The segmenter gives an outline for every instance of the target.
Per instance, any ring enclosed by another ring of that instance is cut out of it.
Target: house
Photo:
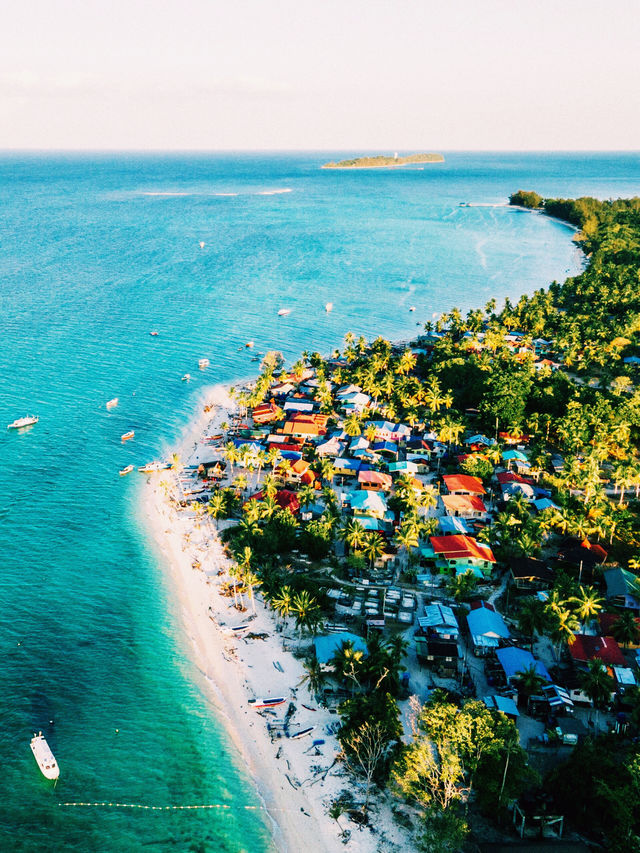
[[[617,612],[601,612],[598,617],[599,624],[602,635],[607,636],[612,636],[614,627],[616,623],[621,617],[621,613]],[[627,644],[629,648],[636,649],[640,648],[640,617],[635,615],[635,621],[638,631],[638,641]]]
[[[295,396],[293,397],[288,397],[285,401],[283,407],[285,413],[296,412],[311,414],[314,409],[314,402],[303,397]]]
[[[614,568],[603,572],[607,590],[606,596],[608,601],[617,606],[627,609],[636,611],[640,610],[640,578],[631,572],[620,568]]]
[[[508,682],[517,678],[519,674],[533,667],[544,680],[551,684],[552,680],[543,663],[532,656],[531,652],[515,647],[505,647],[497,650],[496,655]]]
[[[366,490],[360,490],[353,493],[350,497],[350,506],[355,516],[364,515],[374,517],[374,518],[383,519],[387,511],[387,505],[384,496],[377,492]]]
[[[548,589],[552,585],[554,577],[554,572],[543,561],[529,557],[516,557],[511,560],[510,570],[513,583],[518,589],[531,590],[531,591]]]
[[[361,468],[361,462],[357,460],[344,457],[339,457],[334,460],[334,470],[335,474],[343,477],[348,476],[356,476]]]
[[[407,460],[388,463],[388,468],[389,472],[399,474],[407,474],[414,475],[418,473],[418,466],[415,462]]]
[[[301,413],[294,415],[284,423],[283,432],[286,435],[296,435],[308,437],[316,437],[326,435],[326,426],[328,419],[328,415],[314,414],[307,414]]]
[[[279,507],[282,509],[288,510],[292,515],[296,515],[300,511],[300,506],[298,498],[295,492],[285,489],[279,489],[276,493],[275,500]],[[264,500],[264,493],[260,491],[249,497],[246,503],[253,500],[260,501]]]
[[[398,446],[396,442],[390,441],[376,441],[371,447],[372,451],[377,454],[382,454],[397,459],[398,453]]]
[[[420,663],[432,663],[445,670],[447,675],[456,675],[458,660],[461,655],[459,648],[455,640],[447,639],[442,639],[434,635],[430,636],[424,636],[416,633],[415,637],[416,651],[416,655]]]
[[[316,451],[319,456],[339,456],[342,452],[344,448],[344,444],[334,435],[326,441],[316,446]]]
[[[498,648],[500,641],[508,639],[511,634],[502,616],[490,606],[485,606],[483,601],[482,606],[472,609],[466,616],[467,624],[474,648],[474,654],[478,656],[486,654],[492,649]]]
[[[316,479],[316,474],[312,471],[308,462],[302,459],[298,459],[291,464],[290,468],[284,471],[283,475],[287,482],[296,483],[301,483],[305,485],[312,485]],[[275,471],[280,474],[280,468]]]
[[[272,401],[268,403],[264,403],[255,407],[252,412],[252,417],[255,424],[264,424],[271,423],[280,419],[282,415],[281,411],[277,405]]]
[[[346,412],[354,412],[362,413],[370,406],[371,398],[367,395],[361,392],[350,392],[339,397],[339,406]]]
[[[295,385],[290,382],[287,381],[283,382],[277,383],[271,386],[270,391],[272,397],[283,397],[289,394],[295,390]]]
[[[465,440],[464,443],[465,445],[478,448],[483,447],[487,448],[496,445],[496,440],[485,436],[481,434],[476,434]]]
[[[452,535],[439,537],[430,537],[430,542],[435,555],[447,566],[455,569],[460,565],[478,568],[484,575],[490,573],[493,565],[496,560],[489,546],[479,542],[472,537],[464,535]]]
[[[411,431],[409,427],[404,425],[385,421],[372,421],[367,424],[367,428],[372,426],[375,430],[375,442],[385,441],[391,441],[396,442],[405,441],[411,436]]]
[[[418,623],[420,628],[425,635],[436,635],[439,639],[448,640],[457,640],[459,633],[458,623],[452,608],[446,605],[436,602],[424,607],[425,616],[418,616]]]
[[[488,709],[498,711],[504,714],[509,718],[514,720],[520,715],[515,701],[510,697],[493,694],[482,697],[483,702]]]
[[[454,494],[452,495],[442,495],[441,500],[446,514],[451,516],[471,519],[486,520],[488,516],[487,510],[481,498],[474,495]]]
[[[581,634],[576,634],[573,641],[569,645],[569,652],[574,662],[578,664],[585,664],[589,661],[598,658],[607,666],[626,666],[626,660],[616,640],[612,637],[597,637]]]
[[[362,652],[365,656],[367,653],[367,647],[365,641],[359,636],[350,632],[338,632],[332,634],[316,636],[314,639],[314,646],[316,658],[320,667],[323,672],[330,672],[334,671],[334,667],[330,662],[334,656],[342,647],[344,643],[350,643],[356,652]]]
[[[530,464],[525,454],[518,450],[511,449],[502,452],[502,459],[508,469],[512,466],[519,472],[525,472],[530,469]]]
[[[358,483],[361,489],[375,491],[390,491],[392,487],[392,479],[390,475],[384,472],[371,470],[360,470],[358,473]]]
[[[480,479],[474,476],[459,474],[453,475],[444,475],[442,478],[448,493],[452,495],[482,495],[487,494]]]

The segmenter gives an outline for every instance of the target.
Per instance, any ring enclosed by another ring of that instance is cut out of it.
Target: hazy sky
[[[329,0],[22,0],[4,5],[0,38],[0,148],[283,149],[636,149],[640,148],[640,0]]]

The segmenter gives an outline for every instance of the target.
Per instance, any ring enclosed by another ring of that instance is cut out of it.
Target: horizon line
[[[0,154],[48,153],[71,154],[232,154],[244,153],[248,154],[289,153],[309,154],[332,153],[352,153],[356,150],[367,153],[380,152],[380,148],[351,147],[347,148],[275,148],[271,147],[239,148],[157,148],[153,147],[137,148],[119,147],[107,148],[29,147],[0,147]],[[552,149],[536,148],[482,148],[444,148],[438,151],[431,149],[430,153],[488,153],[511,154],[640,154],[640,148],[556,148]],[[406,152],[425,151],[425,148],[398,148],[399,151]]]

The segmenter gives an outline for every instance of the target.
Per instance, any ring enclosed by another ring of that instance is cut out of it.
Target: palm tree
[[[248,522],[257,522],[262,516],[262,507],[261,502],[255,499],[251,499],[246,502],[243,507],[243,511]]]
[[[338,537],[350,548],[356,551],[362,550],[366,537],[366,530],[357,519],[350,519],[343,527],[338,530]]]
[[[613,690],[613,679],[609,676],[606,668],[601,659],[595,658],[587,662],[588,667],[587,671],[583,676],[581,680],[581,688],[593,703],[596,710],[596,724],[597,718],[598,710],[606,705],[610,700],[611,694]]]
[[[330,458],[324,457],[319,461],[319,471],[322,481],[328,484],[331,483],[335,475],[335,467],[333,462]]]
[[[309,505],[315,502],[316,498],[316,491],[313,486],[309,485],[305,485],[299,490],[298,495],[298,500],[301,507],[305,508]]]
[[[516,673],[516,677],[518,689],[518,694],[528,698],[538,693],[545,681],[536,668],[535,664],[531,664],[530,666]]]
[[[262,491],[263,495],[267,498],[275,498],[277,491],[277,484],[275,480],[275,477],[271,475],[266,475],[263,481],[262,487]]]
[[[463,433],[465,428],[461,422],[456,421],[448,415],[442,421],[439,426],[438,435],[439,440],[443,442],[447,442],[450,449],[452,443],[456,444]]]
[[[363,666],[364,656],[363,651],[355,649],[352,641],[346,639],[335,652],[330,660],[330,664],[334,669],[340,679],[347,683],[352,682],[352,689],[359,688],[364,674]]]
[[[230,476],[233,477],[233,466],[238,462],[240,458],[238,450],[233,442],[228,442],[225,446],[224,450],[224,454],[225,458],[229,465],[230,469]]]
[[[539,598],[531,597],[523,601],[517,616],[518,627],[530,640],[530,648],[533,653],[533,645],[536,634],[542,634],[546,625],[547,620],[545,616],[545,605]]]
[[[248,483],[247,476],[244,474],[240,474],[233,480],[233,485],[238,495],[242,494],[246,490]]]
[[[244,571],[243,578],[244,584],[248,589],[249,595],[252,605],[252,609],[255,616],[256,613],[254,591],[255,587],[259,586],[262,582],[258,575],[249,567]]]
[[[579,585],[577,594],[568,598],[568,603],[575,606],[572,608],[580,621],[583,631],[586,622],[596,616],[602,610],[604,599],[591,586],[587,587]]]
[[[305,660],[303,666],[305,674],[298,684],[306,683],[310,694],[315,697],[319,694],[326,680],[326,674],[314,654]]]
[[[556,643],[558,657],[562,643],[572,644],[580,627],[579,621],[574,613],[567,608],[559,607],[555,608],[551,605],[547,604],[547,612],[550,624],[550,635],[552,640]]]
[[[377,559],[381,556],[384,550],[384,546],[382,538],[379,533],[370,530],[366,535],[362,548],[364,555],[370,560],[370,567],[372,570],[376,559]]]
[[[351,412],[344,422],[344,430],[347,435],[351,437],[356,437],[362,434],[362,427],[359,415],[355,412]]]
[[[312,633],[319,621],[320,608],[315,599],[307,590],[302,590],[293,596],[292,607],[292,611],[295,615],[296,619],[296,627],[298,627],[302,636],[303,629],[309,629]]]
[[[631,645],[637,644],[640,637],[640,628],[636,617],[631,610],[624,610],[613,624],[611,628],[611,632],[616,641],[623,644],[623,646],[627,648]]]
[[[293,611],[293,595],[289,585],[284,585],[280,590],[278,594],[272,598],[271,605],[283,620],[285,621]]]
[[[216,527],[219,528],[219,520],[225,513],[226,509],[225,505],[226,503],[224,495],[218,490],[213,493],[210,499],[207,507],[207,511],[216,521]]]
[[[470,598],[477,584],[477,578],[472,570],[468,570],[463,573],[456,575],[449,580],[447,584],[447,591],[451,594],[455,601],[459,603],[464,600]]]

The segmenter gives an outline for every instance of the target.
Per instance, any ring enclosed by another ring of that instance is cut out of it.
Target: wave
[[[292,188],[284,188],[282,189],[266,190],[257,192],[256,195],[268,196],[272,195],[283,194],[292,192]]]

